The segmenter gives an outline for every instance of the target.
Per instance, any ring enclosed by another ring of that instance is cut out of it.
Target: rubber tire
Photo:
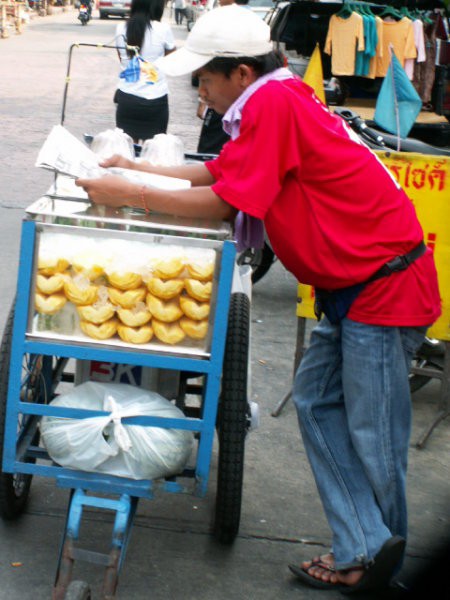
[[[244,293],[237,293],[231,295],[226,344],[223,367],[221,395],[218,410],[217,429],[219,445],[217,487],[214,528],[214,536],[221,544],[231,544],[238,533],[241,513],[245,440],[248,427],[249,411],[247,396],[247,381],[249,346],[250,301]]]
[[[102,11],[101,12],[100,10],[99,15],[100,20],[104,20],[108,18],[108,14]]]
[[[91,600],[91,592],[88,583],[78,580],[73,580],[69,585],[64,596],[65,600]]]
[[[8,381],[11,350],[14,315],[14,303],[9,313],[0,347],[0,463],[0,516],[6,520],[12,520],[17,518],[24,512],[28,498],[33,475],[21,474],[2,473],[2,465],[4,436],[6,421],[6,409],[9,379]],[[36,446],[39,441],[39,433],[37,433],[33,442]]]

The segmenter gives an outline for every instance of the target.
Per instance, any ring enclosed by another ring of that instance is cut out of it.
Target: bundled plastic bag
[[[55,417],[43,417],[40,424],[42,440],[52,460],[62,466],[92,472],[98,472],[136,479],[155,479],[180,473],[188,460],[193,446],[193,435],[192,431],[132,425],[122,425],[121,418],[133,416],[155,416],[169,418],[185,418],[181,410],[157,393],[144,390],[127,384],[101,383],[89,381],[74,388],[70,393],[60,396],[50,403],[54,406],[109,411],[110,415],[83,419],[71,419]]]
[[[116,128],[106,130],[95,135],[90,146],[92,151],[101,159],[105,159],[110,157],[115,154],[118,154],[134,161],[135,156],[133,139],[120,128]]]
[[[157,134],[152,138],[145,141],[142,147],[140,159],[148,162],[155,166],[176,166],[184,164],[184,148],[183,143],[180,138],[171,134]]]

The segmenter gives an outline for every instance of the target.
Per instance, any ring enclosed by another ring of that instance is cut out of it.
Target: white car
[[[263,19],[267,20],[274,9],[277,3],[272,0],[249,0],[247,6],[255,13]]]
[[[109,16],[118,16],[124,18],[129,16],[131,7],[131,0],[99,0],[98,7],[100,19],[105,19]]]

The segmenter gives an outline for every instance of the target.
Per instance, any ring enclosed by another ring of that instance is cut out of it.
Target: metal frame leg
[[[437,375],[434,368],[432,376],[437,377],[441,380],[439,402],[437,415],[431,424],[422,434],[416,444],[417,449],[423,449],[428,439],[439,423],[449,416],[450,412],[450,342],[445,342],[444,365],[443,371]]]
[[[294,361],[293,379],[295,376],[297,371],[306,349],[305,345],[306,327],[306,318],[302,317],[298,317],[297,322],[297,328],[296,347]],[[284,407],[292,395],[292,386],[289,391],[276,406],[274,410],[272,411],[271,416],[278,417]]]

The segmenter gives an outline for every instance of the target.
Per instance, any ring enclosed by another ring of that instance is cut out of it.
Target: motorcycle
[[[80,21],[82,26],[86,26],[89,21],[91,17],[91,15],[89,7],[85,4],[80,4],[78,16],[78,20]]]

